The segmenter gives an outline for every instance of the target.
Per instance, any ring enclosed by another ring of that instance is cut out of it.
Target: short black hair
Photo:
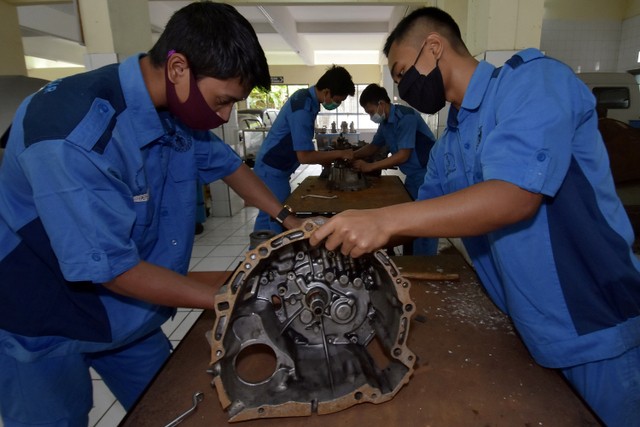
[[[452,17],[446,12],[436,7],[423,7],[416,10],[402,19],[388,37],[382,52],[388,57],[391,46],[394,42],[401,42],[415,26],[419,21],[422,22],[431,29],[437,32],[447,39],[454,49],[460,52],[469,52],[462,38],[460,28]]]
[[[271,80],[265,54],[250,23],[231,5],[206,1],[192,2],[173,14],[160,37],[148,54],[153,65],[159,67],[164,65],[171,50],[185,55],[195,76],[207,76],[222,80],[240,78],[242,84],[248,88],[258,87],[266,91],[270,90]]]
[[[344,67],[333,65],[321,76],[316,85],[317,89],[329,89],[332,96],[355,96],[355,87],[350,74]]]
[[[359,101],[361,106],[364,107],[368,104],[378,104],[379,101],[384,101],[389,104],[391,101],[385,88],[382,87],[376,84],[370,84],[361,93]]]

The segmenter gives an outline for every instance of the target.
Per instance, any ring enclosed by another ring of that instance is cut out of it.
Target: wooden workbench
[[[317,215],[330,216],[348,209],[364,209],[377,208],[412,201],[412,197],[406,190],[400,178],[394,175],[375,177],[366,176],[370,184],[368,188],[356,191],[349,191],[333,190],[328,188],[328,180],[317,176],[310,176],[304,179],[297,188],[295,188],[285,202],[287,205],[291,206],[298,216],[313,216]],[[308,195],[336,196],[336,198],[328,199],[309,197],[303,197]]]
[[[499,312],[482,291],[474,273],[458,253],[431,257],[393,257],[404,273],[422,271],[460,274],[460,281],[412,281],[411,295],[417,307],[410,328],[408,346],[418,357],[417,367],[411,380],[392,400],[382,404],[361,404],[338,413],[300,418],[263,419],[243,422],[240,426],[250,427],[337,426],[431,427],[526,426],[581,427],[601,425],[556,371],[542,368],[533,361],[514,331],[509,320]],[[191,406],[193,393],[200,391],[206,395],[196,412],[180,423],[185,427],[208,427],[229,425],[226,414],[222,410],[215,391],[210,385],[211,377],[206,371],[210,359],[209,346],[204,334],[213,327],[213,313],[206,310],[179,346],[141,399],[122,421],[121,427],[162,427]],[[191,273],[194,278],[219,285],[228,274],[223,272]]]

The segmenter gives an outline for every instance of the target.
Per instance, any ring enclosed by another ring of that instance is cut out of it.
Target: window
[[[594,87],[592,91],[596,98],[598,107],[602,107],[608,109],[628,109],[630,105],[630,95],[628,87]]]
[[[265,109],[269,108],[274,109],[281,109],[285,102],[287,101],[288,97],[296,91],[303,88],[308,88],[308,85],[291,85],[284,84],[280,85],[272,85],[270,92],[266,93],[256,88],[255,87],[247,98],[247,109]]]
[[[326,125],[327,132],[331,132],[332,127],[332,123],[335,123],[337,132],[340,132],[342,122],[346,122],[348,127],[353,121],[354,127],[358,130],[365,130],[377,129],[378,125],[371,121],[370,117],[359,104],[360,93],[369,85],[367,84],[357,84],[354,97],[349,96],[336,110],[330,111],[321,108],[320,112],[317,117],[316,125],[319,129]],[[308,85],[299,84],[295,85],[284,85],[272,85],[271,91],[267,93],[254,89],[247,98],[247,109],[281,109],[291,94],[300,89],[307,89]]]
[[[378,125],[371,121],[370,117],[359,104],[360,93],[369,85],[367,84],[357,84],[354,97],[349,96],[336,110],[330,111],[321,108],[321,110],[317,117],[316,124],[317,128],[322,128],[326,126],[327,132],[331,132],[332,127],[332,123],[335,123],[337,132],[340,132],[342,122],[346,122],[348,127],[353,122],[356,130],[377,129]]]

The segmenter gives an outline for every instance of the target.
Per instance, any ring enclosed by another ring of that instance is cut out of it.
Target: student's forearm
[[[165,268],[142,261],[137,265],[103,285],[108,289],[118,294],[155,304],[173,307],[182,307],[208,309],[214,309],[214,300],[217,290],[214,285],[196,281]]]
[[[481,235],[531,217],[538,211],[542,200],[542,195],[529,192],[504,181],[493,180],[480,183],[451,194],[428,200],[407,203],[369,210],[354,210],[346,211],[333,217],[311,236],[311,244],[317,244],[325,238],[327,248],[333,250],[339,247],[342,253],[358,256],[384,246],[391,239],[399,237],[461,237]]]
[[[280,213],[283,208],[283,204],[279,201],[271,191],[255,174],[249,167],[243,164],[232,174],[222,179],[250,206],[254,206],[267,213],[274,218]],[[292,228],[300,225],[302,221],[296,220],[295,215],[291,215],[283,221],[285,228]]]

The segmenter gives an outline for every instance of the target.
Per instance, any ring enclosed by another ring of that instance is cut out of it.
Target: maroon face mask
[[[179,100],[174,85],[168,78],[168,71],[165,66],[165,76],[167,103],[168,110],[187,126],[196,130],[207,130],[216,128],[229,121],[223,119],[214,111],[209,106],[205,100],[198,86],[193,72],[189,69],[190,79],[190,85],[189,94],[187,100],[183,103]]]

